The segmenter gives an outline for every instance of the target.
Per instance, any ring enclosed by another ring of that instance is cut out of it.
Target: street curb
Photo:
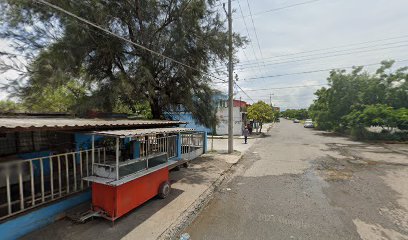
[[[156,239],[165,240],[179,239],[179,235],[181,235],[183,230],[191,224],[202,210],[203,210],[212,199],[212,197],[218,188],[220,186],[226,181],[230,180],[233,175],[235,170],[236,169],[232,169],[239,164],[243,158],[244,155],[249,149],[246,151],[241,153],[237,161],[229,166],[226,170],[223,171],[220,175],[200,196],[184,211],[181,214],[174,223],[173,223]],[[274,124],[272,124],[267,130],[268,133]],[[263,138],[256,138],[254,146],[258,140]]]
[[[181,233],[181,231],[191,224],[198,215],[207,205],[212,199],[213,194],[215,193],[217,189],[224,181],[229,180],[233,173],[232,168],[238,164],[242,159],[245,153],[244,151],[239,157],[236,163],[231,164],[226,170],[222,172],[218,178],[188,207],[177,219],[174,223],[163,232],[157,239],[166,240],[177,239]]]

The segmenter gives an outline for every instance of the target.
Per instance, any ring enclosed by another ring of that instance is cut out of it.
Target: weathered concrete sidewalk
[[[172,184],[172,190],[171,194],[168,198],[163,200],[154,198],[115,222],[114,226],[108,221],[104,219],[95,219],[83,224],[74,223],[67,219],[63,219],[40,230],[26,236],[22,239],[136,239],[168,239],[173,237],[190,222],[203,206],[209,201],[214,190],[222,181],[226,177],[226,173],[241,157],[243,153],[256,143],[257,139],[251,139],[248,144],[243,144],[242,140],[235,139],[234,143],[234,147],[237,151],[230,155],[226,154],[228,139],[216,139],[214,142],[214,151],[204,155],[192,161],[187,169],[183,168],[179,171],[174,171],[170,173],[170,177]],[[209,141],[209,151],[211,145]]]

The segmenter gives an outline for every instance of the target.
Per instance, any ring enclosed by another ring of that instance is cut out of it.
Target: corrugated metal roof
[[[98,135],[108,136],[119,137],[133,137],[149,135],[154,134],[170,133],[183,132],[187,132],[195,130],[192,128],[155,128],[153,129],[136,129],[122,130],[102,131],[97,131],[93,132],[93,134]]]
[[[92,119],[70,118],[0,118],[0,130],[39,129],[43,128],[50,129],[65,129],[63,128],[72,129],[79,129],[99,127],[136,127],[140,126],[141,127],[170,126],[174,126],[185,123],[178,121],[154,120],[149,120],[109,119],[110,120],[102,119]]]

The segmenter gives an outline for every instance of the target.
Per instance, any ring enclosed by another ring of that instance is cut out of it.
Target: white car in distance
[[[314,128],[314,125],[312,120],[311,119],[307,119],[304,124],[304,128]]]

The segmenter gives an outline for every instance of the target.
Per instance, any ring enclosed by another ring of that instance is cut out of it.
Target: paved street
[[[221,187],[220,191],[196,219],[184,232],[188,232],[193,240],[200,239],[408,239],[408,156],[407,145],[381,145],[358,142],[311,129],[304,129],[302,125],[283,120],[269,131],[269,135],[250,148],[244,156],[233,179]]]

